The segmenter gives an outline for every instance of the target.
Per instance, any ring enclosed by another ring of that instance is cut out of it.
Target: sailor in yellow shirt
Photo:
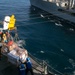
[[[8,29],[11,30],[15,29],[15,22],[16,20],[14,15],[13,14],[10,18],[9,25],[8,24]]]

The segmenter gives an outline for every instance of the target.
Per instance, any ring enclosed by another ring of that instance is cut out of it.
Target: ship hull
[[[41,9],[45,11],[47,11],[47,12],[59,17],[71,22],[75,23],[75,16],[71,14],[73,13],[71,12],[75,13],[75,10],[71,11],[73,10],[69,9],[71,10],[67,10],[63,8],[56,5],[56,3],[49,2],[48,0],[47,1],[45,0],[30,0],[31,5],[32,5]],[[64,13],[61,11],[58,10],[60,9],[64,10],[65,12]],[[66,10],[67,11],[65,11],[65,10]]]

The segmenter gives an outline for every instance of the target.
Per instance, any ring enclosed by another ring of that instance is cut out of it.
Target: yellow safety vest
[[[10,23],[9,21],[8,29],[11,30],[15,29],[15,22],[16,20],[14,15],[13,14],[10,18]]]

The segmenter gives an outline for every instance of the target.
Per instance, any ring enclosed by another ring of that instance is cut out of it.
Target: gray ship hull
[[[56,3],[49,2],[48,0],[30,0],[31,5],[32,5],[39,8],[52,14],[59,17],[69,21],[75,23],[75,16],[71,14],[73,13],[74,15],[75,11],[75,10],[70,10],[72,9],[68,10],[63,8],[56,5]],[[64,14],[62,11],[57,11],[60,9],[64,10]]]

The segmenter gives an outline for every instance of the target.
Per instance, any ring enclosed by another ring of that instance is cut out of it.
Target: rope
[[[41,22],[29,23],[24,24],[26,25],[31,25],[35,24],[46,23],[51,21],[43,21],[45,22]],[[19,26],[25,26],[23,25],[16,25]]]
[[[43,18],[54,16],[52,15],[48,15],[44,16],[43,14],[39,14],[40,17],[29,18],[25,19],[24,20],[25,23],[25,20],[28,21],[26,20],[30,20],[42,18],[45,17]],[[20,22],[21,21],[23,21],[23,20],[16,20]],[[43,15],[43,17],[40,16]]]

